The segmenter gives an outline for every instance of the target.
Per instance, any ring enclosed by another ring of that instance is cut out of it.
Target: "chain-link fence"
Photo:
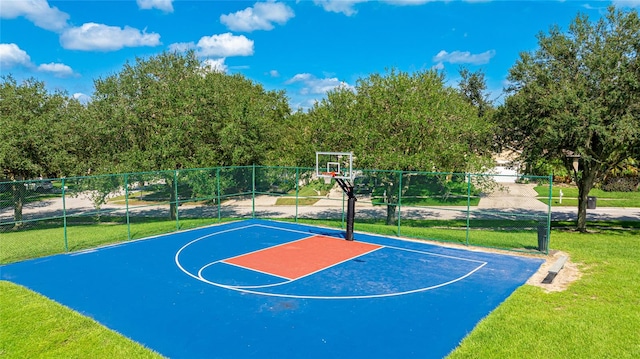
[[[243,167],[225,167],[25,181],[0,182],[0,264],[147,237],[243,218],[267,218],[345,227],[347,197],[335,182],[316,178],[313,168],[247,166]],[[498,175],[357,170],[353,185],[356,198],[355,229],[375,233],[521,251],[536,251],[548,253],[550,216],[551,195],[550,188],[544,193],[536,192],[536,185],[551,183],[550,177],[534,177],[504,178]]]

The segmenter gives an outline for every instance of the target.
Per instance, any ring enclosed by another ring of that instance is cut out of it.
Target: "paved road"
[[[251,217],[253,209],[258,217],[273,217],[292,218],[296,216],[303,218],[338,218],[342,217],[343,197],[341,190],[336,188],[312,206],[290,206],[274,205],[278,197],[270,196],[258,196],[255,200],[247,199],[226,201],[222,206],[221,216]],[[537,194],[533,190],[533,185],[504,184],[501,188],[482,198],[478,205],[470,208],[470,218],[512,218],[529,216],[536,219],[545,218],[547,214],[547,206],[535,198]],[[401,206],[401,216],[405,219],[465,219],[467,215],[467,206],[449,207],[419,207]],[[26,204],[23,210],[23,218],[27,220],[41,218],[61,217],[63,213],[62,197]],[[587,212],[587,220],[640,220],[640,208],[622,208],[600,207]],[[82,195],[77,197],[65,197],[66,215],[91,215],[95,210],[89,198]],[[373,206],[367,197],[359,197],[356,207],[357,218],[386,218],[386,206]],[[180,217],[200,217],[205,216],[218,217],[217,206],[200,206],[182,205],[180,209]],[[133,207],[129,209],[133,215],[168,217],[168,206],[158,206]],[[552,220],[575,220],[577,216],[577,207],[552,207]],[[124,214],[124,206],[117,204],[108,204],[103,206],[103,213]],[[13,208],[0,208],[0,223],[13,221]]]

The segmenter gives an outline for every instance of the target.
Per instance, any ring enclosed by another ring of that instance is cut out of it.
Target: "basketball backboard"
[[[320,178],[332,178],[348,180],[353,180],[355,176],[353,170],[353,152],[316,152],[316,176]]]

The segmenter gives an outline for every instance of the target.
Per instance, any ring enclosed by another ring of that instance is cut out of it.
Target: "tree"
[[[57,177],[72,174],[77,160],[77,148],[73,145],[74,130],[82,126],[80,119],[83,115],[84,107],[76,100],[61,92],[49,93],[45,88],[44,83],[30,78],[19,85],[11,76],[2,77],[0,88],[0,158],[0,176],[12,181],[18,181],[51,176]],[[14,183],[11,188],[14,210],[14,220],[19,226],[22,220],[22,210],[25,194],[25,185]]]
[[[492,130],[488,122],[479,118],[474,108],[463,100],[456,90],[445,85],[443,76],[434,71],[408,73],[392,69],[384,75],[374,74],[358,80],[355,88],[341,87],[329,92],[327,97],[312,107],[300,127],[304,142],[312,155],[314,150],[332,150],[336,151],[353,150],[357,157],[357,165],[361,168],[371,168],[387,170],[462,172],[478,170],[488,165],[489,146]]]
[[[459,91],[463,95],[467,102],[474,106],[477,109],[479,117],[484,117],[492,107],[492,102],[486,92],[487,90],[485,75],[483,71],[472,72],[463,66],[459,71],[461,78],[458,84]]]
[[[278,146],[277,139],[284,117],[290,112],[284,92],[268,91],[240,75],[229,75],[204,68],[193,51],[185,54],[165,53],[145,59],[137,58],[135,64],[126,64],[120,72],[106,78],[95,81],[96,92],[89,108],[97,127],[95,140],[104,147],[96,149],[98,161],[93,163],[101,173],[173,170],[203,167],[260,164],[268,158],[268,153]],[[172,218],[176,218],[175,192],[169,188]],[[163,179],[168,187],[174,187],[174,176],[170,175]]]
[[[503,143],[522,150],[522,158],[532,164],[542,158],[549,161],[561,160],[572,175],[579,189],[577,229],[582,232],[586,232],[586,218],[587,196],[596,183],[610,170],[637,151],[640,139],[640,21],[636,10],[627,12],[610,7],[605,15],[595,23],[590,22],[586,15],[578,15],[564,34],[557,26],[551,28],[548,34],[539,33],[538,38],[539,47],[536,51],[521,53],[520,58],[510,70],[509,77],[511,84],[507,90],[510,95],[499,110],[498,117],[502,130]],[[579,167],[573,168],[573,158],[579,158]]]
[[[445,85],[444,77],[435,71],[425,71],[413,73],[391,70],[384,75],[374,74],[358,80],[355,88],[341,87],[328,93],[327,98],[316,104],[308,113],[300,132],[304,136],[308,159],[313,159],[313,151],[353,151],[356,157],[355,167],[383,170],[462,172],[478,170],[490,163],[491,128],[489,122],[478,117],[476,109],[466,102],[456,90]],[[395,172],[379,172],[377,180],[386,185],[387,223],[394,221],[399,189],[404,191],[409,185],[409,180],[399,181]],[[398,187],[402,181],[403,189]]]

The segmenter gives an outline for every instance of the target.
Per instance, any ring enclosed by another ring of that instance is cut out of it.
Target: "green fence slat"
[[[125,173],[124,177],[125,199],[125,212],[127,228],[127,239],[131,241],[131,225],[130,221],[129,202],[129,175]]]
[[[465,176],[467,180],[467,203],[466,224],[466,234],[465,243],[468,247],[469,243],[470,227],[470,218],[471,196],[471,174],[468,174]]]
[[[67,223],[66,206],[66,193],[65,178],[62,178],[61,181],[62,206],[63,208],[63,226],[64,240],[64,244],[65,252],[69,252],[68,241]]]
[[[12,192],[0,193],[0,203],[4,210],[0,226],[2,246],[1,263],[74,250],[215,223],[212,211],[217,211],[217,220],[266,217],[304,222],[310,220],[345,229],[346,213],[344,193],[341,199],[318,196],[327,188],[313,176],[314,169],[305,167],[277,167],[250,165],[144,172],[132,172],[120,174],[72,177],[50,180],[61,183],[61,209],[58,194],[44,194],[26,190],[27,204],[42,201],[42,206],[31,206],[18,221],[5,215],[13,202]],[[537,210],[490,208],[477,208],[481,194],[498,193],[492,200],[509,200],[509,194],[499,193],[498,177],[487,174],[376,170],[357,170],[358,176],[353,180],[358,199],[356,223],[360,229],[372,228],[391,235],[454,242],[466,245],[493,247],[513,250],[532,251],[539,228],[550,242],[553,176],[521,176],[525,180],[549,182],[548,205]],[[56,244],[47,248],[44,240],[13,240],[26,232],[36,233],[41,229],[58,231],[53,237]],[[32,186],[38,180],[3,182],[0,186]],[[44,200],[56,196],[55,207],[46,207]],[[99,231],[85,230],[86,226],[102,225]],[[327,205],[312,207],[321,201]],[[262,197],[274,202],[262,202]],[[59,239],[64,236],[64,247]],[[546,253],[550,246],[546,242]]]
[[[399,186],[398,190],[397,217],[397,235],[401,237],[401,213],[402,193],[402,184],[403,172],[399,170],[398,174],[399,178],[398,179]]]

